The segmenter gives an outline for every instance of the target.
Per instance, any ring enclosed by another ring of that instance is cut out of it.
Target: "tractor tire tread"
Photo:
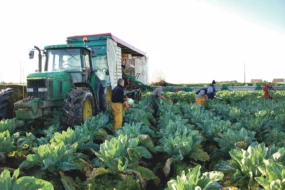
[[[0,93],[0,120],[5,119],[10,119],[14,117],[15,117],[14,108],[14,103],[21,99],[23,99],[22,98],[18,89],[7,88],[7,89],[2,90]]]
[[[90,99],[92,103],[93,109],[93,114],[95,105],[93,97],[92,97],[92,94],[88,89],[82,88],[72,88],[67,95],[67,97],[64,101],[63,112],[64,112],[64,116],[63,123],[64,123],[69,126],[72,127],[76,125],[80,125],[83,121],[83,106],[84,102],[88,96],[93,98]]]

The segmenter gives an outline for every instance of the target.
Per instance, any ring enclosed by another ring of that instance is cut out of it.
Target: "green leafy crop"
[[[152,152],[156,151],[155,150],[154,144],[152,138],[150,137],[155,137],[156,135],[154,131],[147,126],[146,126],[141,123],[136,123],[138,124],[131,124],[133,125],[127,124],[126,124],[121,128],[118,130],[116,130],[116,133],[119,137],[119,135],[128,136],[128,138],[138,138],[139,140],[139,141],[138,145],[146,148]]]
[[[259,168],[263,176],[261,177],[255,177],[255,180],[261,185],[262,185],[265,190],[278,190],[285,189],[285,166],[279,163],[273,162],[268,160],[264,160],[265,165],[265,169],[261,168]]]
[[[221,190],[221,185],[217,182],[223,179],[224,174],[216,171],[206,172],[201,175],[200,170],[201,166],[199,165],[195,167],[190,169],[189,170],[188,172],[185,176],[185,172],[183,171],[181,176],[177,176],[177,180],[171,180],[167,183],[168,187],[166,190],[203,190]]]
[[[0,132],[3,132],[7,130],[11,133],[13,133],[16,128],[17,127],[21,125],[23,125],[23,121],[19,120],[18,121],[15,117],[14,119],[6,119],[6,120],[4,119],[0,121]]]
[[[243,128],[242,129],[236,132],[231,129],[228,129],[227,132],[222,133],[220,136],[221,137],[215,137],[214,140],[218,142],[220,148],[216,150],[212,153],[212,158],[218,158],[222,156],[229,156],[229,152],[232,148],[239,147],[245,149],[255,140],[255,132],[251,132]]]
[[[51,183],[41,179],[37,179],[33,177],[27,176],[22,177],[18,178],[20,172],[18,168],[17,170],[15,170],[12,177],[10,176],[10,172],[7,170],[5,170],[1,173],[0,178],[0,189],[3,190],[18,190],[22,189],[29,190],[34,190],[38,189],[45,190],[53,190],[54,188],[52,184]]]
[[[201,146],[201,142],[206,139],[200,135],[198,131],[194,130],[192,130],[186,126],[184,122],[179,120],[175,122],[171,121],[168,124],[165,129],[161,129],[162,133],[162,137],[160,140],[160,145],[156,147],[156,150],[160,152],[165,152],[175,160],[182,160],[186,157],[187,158],[191,158],[195,160],[199,160],[204,161],[208,160],[209,158],[208,154],[202,151]]]
[[[104,143],[100,145],[100,150],[97,152],[95,152],[96,156],[110,169],[114,171],[120,171],[122,172],[126,170],[129,166],[130,165],[134,165],[132,166],[138,165],[138,163],[141,157],[143,157],[149,159],[153,156],[151,154],[145,147],[139,146],[138,147],[139,139],[137,138],[128,138],[127,136],[119,135],[119,136],[115,138],[111,138],[109,142],[107,139]]]
[[[269,158],[275,162],[284,163],[285,152],[284,147],[280,149],[274,146],[267,148],[264,143],[260,144],[254,142],[249,146],[247,150],[237,148],[230,151],[229,153],[232,159],[228,161],[220,161],[215,170],[221,171],[225,173],[231,173],[232,175],[231,180],[232,184],[236,184],[243,189],[244,188],[249,188],[254,189],[258,187],[258,183],[253,178],[262,176],[262,173],[260,169],[265,167],[264,160]]]
[[[13,150],[15,146],[14,145],[14,141],[12,137],[11,135],[10,137],[10,133],[7,129],[7,131],[5,131],[1,133],[0,134],[0,152],[5,153],[7,153]]]
[[[34,154],[29,154],[24,162],[21,163],[20,168],[30,168],[36,165],[40,166],[42,170],[47,170],[52,173],[55,173],[60,171],[63,170],[63,171],[80,169],[78,165],[74,162],[75,159],[85,157],[81,154],[76,152],[76,148],[77,150],[78,143],[74,143],[73,145],[65,145],[62,141],[60,144],[56,145],[52,144],[42,145],[38,147],[33,148]]]

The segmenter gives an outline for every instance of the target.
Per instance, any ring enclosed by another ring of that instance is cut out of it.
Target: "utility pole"
[[[20,62],[20,84],[22,84],[22,68],[21,59]]]
[[[22,77],[23,77],[22,82],[23,80],[22,89],[22,94],[23,92],[22,96],[23,95],[22,97],[24,98],[24,87],[25,83],[24,85],[25,81],[25,76],[24,72],[24,68],[23,66],[23,70],[22,74],[23,72]]]
[[[246,74],[245,61],[244,64],[244,83],[246,83]]]

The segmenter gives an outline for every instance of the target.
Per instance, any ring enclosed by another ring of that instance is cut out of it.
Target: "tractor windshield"
[[[47,62],[46,62],[48,70],[47,71],[51,72],[64,71],[77,72],[81,72],[82,70],[82,62],[81,49],[50,49],[52,50],[47,50]]]

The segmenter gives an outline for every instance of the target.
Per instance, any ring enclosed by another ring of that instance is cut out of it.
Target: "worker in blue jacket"
[[[216,92],[215,85],[216,83],[214,79],[207,89],[207,91],[208,99],[213,100],[215,97]]]

